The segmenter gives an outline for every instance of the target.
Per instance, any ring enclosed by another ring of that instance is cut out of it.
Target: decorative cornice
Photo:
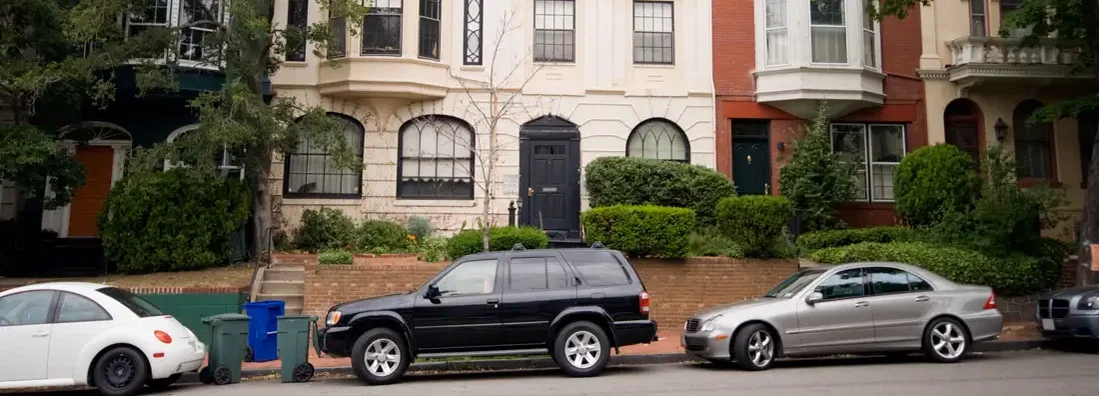
[[[928,80],[946,80],[950,78],[950,74],[947,70],[943,69],[917,69],[917,74],[921,79]]]

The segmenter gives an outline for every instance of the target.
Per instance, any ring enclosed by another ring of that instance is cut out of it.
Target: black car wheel
[[[176,382],[177,382],[182,375],[177,373],[170,376],[166,378],[158,379],[154,379],[150,381],[148,385],[150,389],[156,391],[160,391],[165,390],[169,388]]]
[[[601,327],[593,323],[585,321],[578,321],[564,326],[556,335],[553,351],[554,359],[567,375],[574,377],[588,377],[595,376],[602,372],[609,362],[610,346],[610,341]]]
[[[361,380],[371,385],[385,385],[400,382],[412,359],[407,343],[403,336],[393,330],[385,328],[377,328],[368,331],[358,338],[352,350],[351,358],[353,370]]]
[[[129,347],[115,347],[103,354],[97,361],[94,367],[93,379],[98,390],[105,396],[128,396],[136,394],[146,384],[149,373],[145,360],[141,353]]]
[[[214,381],[212,368],[208,366],[202,368],[199,372],[198,376],[201,383],[207,385],[213,384]]]
[[[940,318],[933,321],[926,327],[923,339],[923,352],[934,361],[942,363],[954,363],[960,361],[970,352],[970,338],[966,329],[960,322],[950,318]]]
[[[757,371],[769,369],[774,363],[776,352],[774,336],[768,328],[761,324],[756,323],[746,326],[737,332],[732,345],[734,358],[738,366],[744,370]]]

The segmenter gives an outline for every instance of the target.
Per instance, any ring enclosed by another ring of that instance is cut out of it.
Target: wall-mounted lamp
[[[784,151],[785,147],[785,143],[783,142],[778,142],[777,145],[777,150],[780,151]]]
[[[1007,134],[1008,126],[1002,119],[1003,118],[998,118],[997,122],[994,125],[995,137],[999,142],[1003,142],[1006,138]]]

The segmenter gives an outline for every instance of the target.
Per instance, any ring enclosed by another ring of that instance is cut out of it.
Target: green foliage
[[[382,252],[392,252],[406,249],[410,244],[409,231],[402,225],[391,221],[381,220],[368,220],[359,225],[356,231],[356,239],[355,248],[361,251]]]
[[[354,263],[354,257],[352,253],[344,250],[326,250],[318,253],[318,263],[322,265],[350,265]]]
[[[417,254],[419,260],[427,262],[437,262],[446,258],[447,254],[447,249],[448,239],[436,236],[429,236],[418,240],[413,247]]]
[[[654,205],[694,209],[698,224],[703,226],[715,224],[714,209],[718,200],[735,194],[734,185],[728,178],[714,170],[706,167],[671,161],[632,157],[601,157],[589,163],[585,168],[587,189],[590,199],[590,206],[594,208],[618,205]]]
[[[833,152],[829,128],[830,122],[827,116],[827,105],[821,101],[815,120],[806,128],[804,137],[792,143],[792,159],[780,169],[780,187],[781,195],[789,199],[798,215],[805,230],[810,231],[826,229],[834,224],[835,208],[838,203],[849,201],[855,198],[857,182],[854,176],[860,165],[859,160],[848,159],[841,153]]]
[[[722,199],[717,206],[718,226],[722,233],[742,246],[746,257],[759,258],[775,257],[790,254],[775,248],[790,244],[784,239],[785,228],[790,222],[794,214],[793,204],[787,198],[776,196],[742,196]]]
[[[247,221],[251,202],[251,195],[246,185],[236,180],[212,178],[205,174],[181,167],[170,171],[141,176],[126,176],[112,188],[99,221],[105,256],[117,264],[119,271],[126,273],[143,273],[165,271],[194,270],[227,263],[232,255],[230,235]]]
[[[953,144],[937,144],[918,149],[906,155],[894,172],[894,183],[897,211],[911,226],[928,226],[939,222],[948,212],[965,212],[971,209],[978,194],[979,182],[972,159]]]
[[[522,243],[526,249],[543,249],[549,246],[549,238],[542,230],[532,227],[492,227],[489,232],[489,251],[495,251],[510,250],[516,244]],[[449,239],[446,246],[447,256],[452,260],[466,255],[483,252],[482,231],[475,229],[461,231]]]
[[[678,258],[687,256],[691,232],[696,228],[696,216],[693,210],[684,208],[653,206],[631,206],[620,205],[594,208],[581,214],[581,219],[584,226],[585,238],[588,242],[601,242],[607,247],[619,250],[631,257],[655,257]]]
[[[691,233],[688,244],[689,257],[719,257],[744,258],[743,248],[734,241],[723,234],[715,227],[706,227]]]
[[[434,228],[429,220],[426,218],[418,216],[414,216],[408,219],[408,232],[418,240],[423,240],[434,233]]]
[[[33,126],[0,123],[0,180],[14,181],[19,188],[25,199],[42,198],[45,209],[55,209],[68,203],[76,189],[84,183],[84,174],[82,165],[78,163],[68,151],[58,145],[54,137]],[[52,195],[42,196],[44,182],[49,177]]]
[[[881,243],[911,241],[916,240],[918,232],[907,227],[889,226],[887,227],[859,228],[851,229],[819,231],[802,234],[797,239],[797,246],[806,251],[813,251],[826,248],[845,246],[865,242],[876,242]]]
[[[328,249],[341,249],[354,246],[356,242],[356,228],[354,222],[338,209],[328,208],[317,210],[308,209],[303,212],[300,225],[294,232],[294,245],[299,249],[310,251],[318,251]]]
[[[923,243],[876,243],[868,242],[846,246],[822,249],[813,253],[809,259],[820,263],[833,264],[874,261],[897,262],[917,265],[958,283],[990,286],[999,294],[1006,296],[1026,295],[1053,287],[1060,275],[1060,261],[1044,257],[1031,257],[1020,254],[1013,254],[1002,257],[990,256],[974,250]]]

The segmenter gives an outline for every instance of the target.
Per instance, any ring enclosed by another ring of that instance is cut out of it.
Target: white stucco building
[[[308,152],[285,155],[274,167],[276,211],[286,227],[295,228],[305,208],[337,207],[353,218],[387,218],[401,221],[413,215],[427,217],[443,232],[476,226],[485,194],[483,158],[489,158],[489,120],[493,103],[499,108],[514,96],[513,103],[498,124],[498,167],[491,188],[496,198],[490,208],[497,224],[506,224],[509,202],[520,206],[519,223],[539,225],[561,240],[579,238],[579,213],[586,205],[582,167],[600,156],[649,156],[715,166],[711,0],[367,0],[371,10],[360,33],[341,30],[341,19],[333,19],[333,25],[345,38],[344,47],[331,49],[323,59],[308,51],[291,51],[283,68],[270,79],[277,96],[296,98],[301,104],[316,105],[347,121],[348,138],[362,150],[362,173],[329,169],[323,153]],[[309,24],[330,16],[311,0],[281,0],[276,10],[276,23]],[[490,100],[492,90],[500,99]]]

